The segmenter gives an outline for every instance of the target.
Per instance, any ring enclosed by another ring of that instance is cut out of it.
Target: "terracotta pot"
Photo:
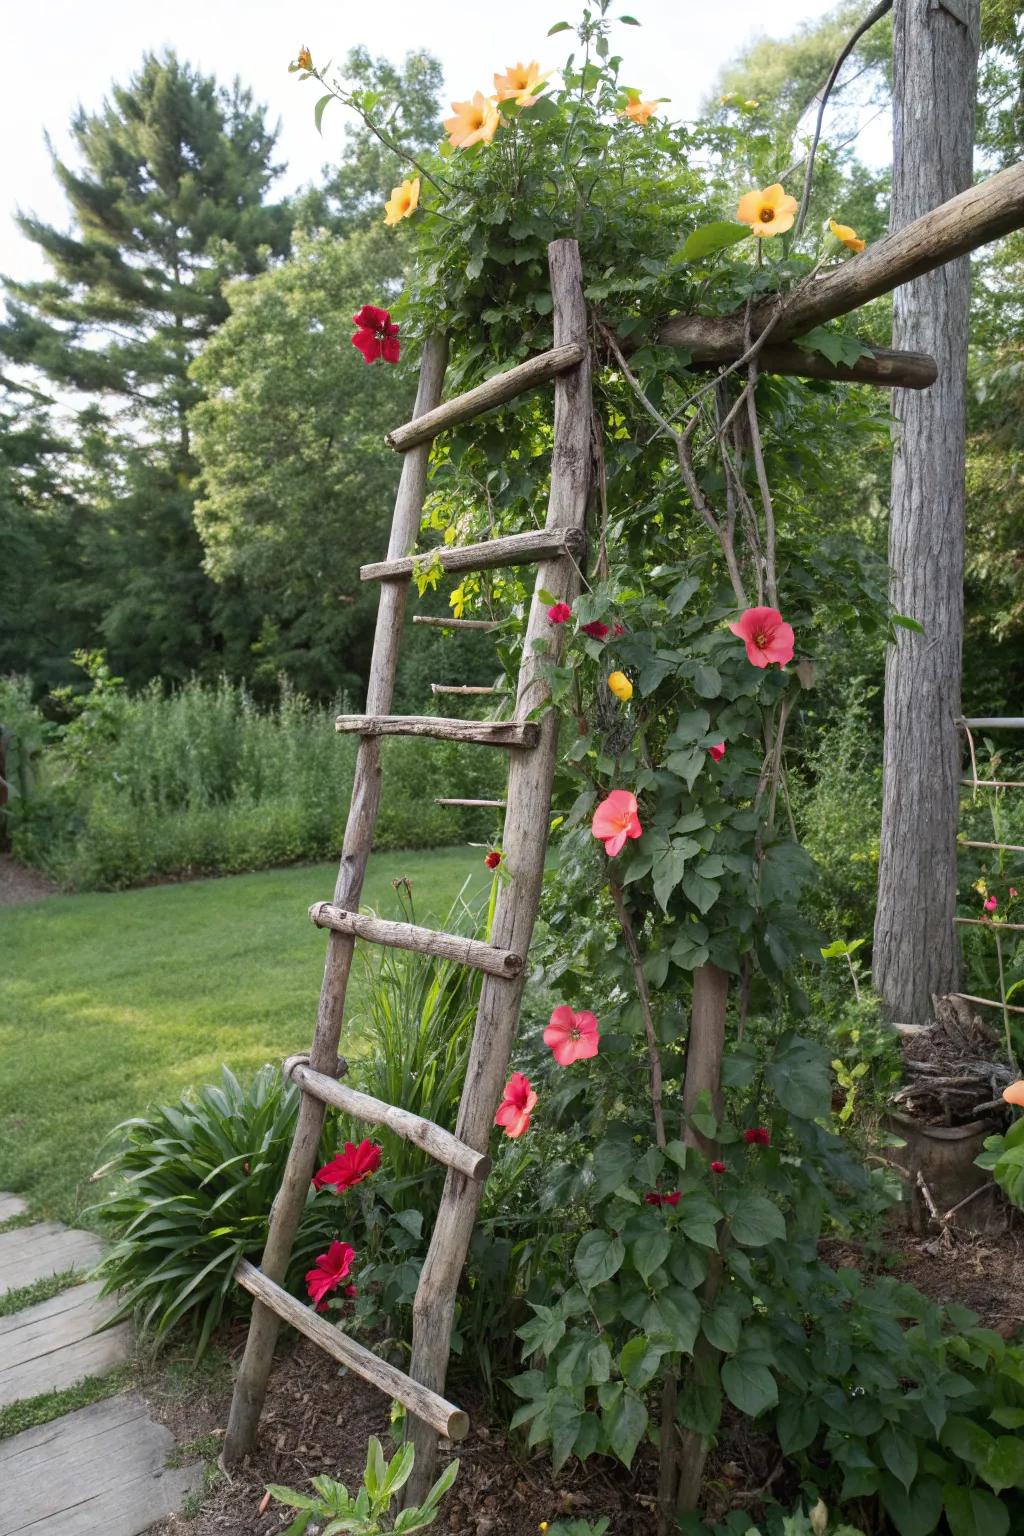
[[[987,1232],[1002,1228],[1004,1218],[999,1206],[997,1187],[988,1172],[975,1166],[973,1161],[983,1149],[985,1139],[999,1130],[999,1123],[992,1120],[979,1120],[960,1126],[925,1125],[901,1113],[892,1113],[887,1117],[889,1129],[906,1143],[891,1150],[891,1159],[908,1173],[906,1196],[902,1209],[907,1225],[917,1233],[929,1230],[930,1215],[917,1183],[917,1173],[921,1174],[940,1213],[944,1214],[981,1187],[988,1186],[990,1193],[976,1197],[953,1216],[951,1225],[967,1231]]]

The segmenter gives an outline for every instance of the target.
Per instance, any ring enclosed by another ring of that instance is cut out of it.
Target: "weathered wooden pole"
[[[900,1022],[923,1023],[931,1016],[931,996],[955,989],[960,964],[955,932],[960,745],[956,723],[959,714],[963,617],[966,383],[970,280],[969,258],[963,256],[894,291],[894,347],[910,342],[930,352],[938,362],[938,381],[925,392],[893,392],[894,445],[889,546],[891,602],[895,611],[919,621],[925,633],[902,631],[888,653],[886,666],[883,801],[877,912],[874,939],[874,980],[891,1016]],[[892,228],[896,231],[972,184],[980,0],[896,0],[894,11],[894,146]]]

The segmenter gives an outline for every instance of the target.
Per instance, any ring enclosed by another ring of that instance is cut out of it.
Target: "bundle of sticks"
[[[956,1125],[966,1123],[988,1112],[1006,1108],[1000,1094],[1019,1074],[1001,1057],[1001,1039],[980,1017],[972,1014],[968,1003],[961,997],[934,997],[935,1021],[931,1026],[897,1026],[904,1038],[903,1051],[906,1082],[890,1099],[891,1108],[899,1109],[928,1124]]]

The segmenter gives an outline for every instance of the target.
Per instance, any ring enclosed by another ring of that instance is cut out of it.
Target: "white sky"
[[[425,46],[442,60],[449,94],[461,99],[489,85],[493,71],[511,62],[538,58],[545,67],[563,61],[569,34],[547,39],[548,28],[561,18],[575,23],[582,0],[378,0],[357,4],[350,0],[174,0],[158,4],[151,0],[0,0],[0,146],[0,272],[17,277],[40,276],[46,270],[35,248],[21,236],[11,217],[20,208],[66,228],[66,207],[52,174],[43,134],[48,131],[60,154],[68,151],[67,123],[77,104],[98,109],[112,80],[125,81],[146,52],[173,47],[183,59],[225,81],[238,74],[281,127],[276,158],[289,166],[276,188],[284,193],[314,179],[342,142],[343,113],[327,111],[321,140],[311,121],[316,88],[287,73],[287,65],[304,42],[318,59],[341,59],[352,46],[365,44],[373,54],[400,60],[408,50]],[[779,36],[832,8],[828,0],[664,0],[619,0],[614,9],[636,15],[642,26],[617,28],[612,40],[625,59],[625,78],[649,96],[669,96],[672,116],[692,116],[721,66],[768,25]]]

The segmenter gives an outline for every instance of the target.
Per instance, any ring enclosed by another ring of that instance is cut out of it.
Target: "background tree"
[[[82,636],[81,643],[103,640],[116,667],[132,681],[188,675],[219,643],[216,593],[201,567],[202,552],[192,519],[193,461],[187,415],[200,390],[188,372],[191,358],[228,312],[222,289],[227,278],[258,272],[288,247],[291,220],[286,206],[263,202],[277,169],[271,160],[275,136],[249,92],[237,82],[225,89],[169,54],[147,57],[127,86],[115,86],[99,112],[78,111],[71,124],[78,165],[53,157],[53,168],[68,199],[72,228],[68,234],[25,214],[18,223],[46,257],[53,274],[43,282],[7,282],[8,318],[0,333],[0,348],[12,362],[38,370],[59,390],[103,402],[102,414],[90,413],[81,450],[90,465],[103,533],[93,548],[99,635]]]

